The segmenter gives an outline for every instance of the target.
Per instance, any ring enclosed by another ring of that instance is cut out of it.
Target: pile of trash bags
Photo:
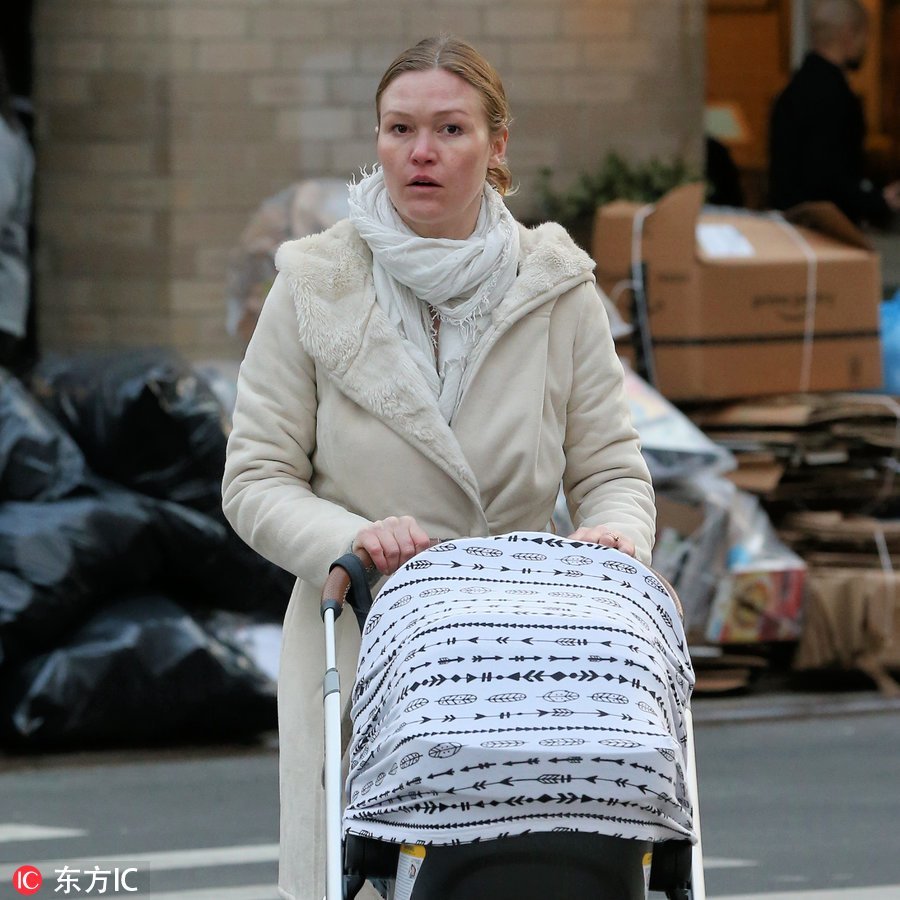
[[[0,369],[0,739],[9,749],[26,750],[248,737],[275,726],[275,671],[254,652],[256,629],[278,629],[294,579],[254,553],[236,536],[221,513],[220,492],[229,417],[207,380],[169,350],[132,351],[42,361],[29,375],[27,385]]]

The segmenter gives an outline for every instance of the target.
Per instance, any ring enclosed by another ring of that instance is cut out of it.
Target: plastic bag
[[[283,632],[280,616],[276,622],[264,615],[244,614],[221,610],[197,617],[203,627],[224,644],[235,647],[250,658],[259,670],[276,682],[279,670]]]
[[[802,606],[805,563],[781,541],[758,499],[721,477],[701,475],[690,480],[666,487],[660,495],[688,507],[692,506],[702,513],[700,525],[690,534],[674,534],[672,528],[663,526],[653,554],[653,566],[672,583],[682,600],[687,627],[693,635],[703,633],[708,640],[749,644],[761,640],[781,640],[796,630]],[[737,620],[742,622],[742,638],[735,638]]]
[[[66,496],[83,485],[88,475],[84,456],[75,442],[64,429],[29,393],[23,384],[5,370],[0,369],[0,500],[27,500],[52,501]]]
[[[93,494],[50,503],[0,503],[0,665],[4,656],[18,658],[50,648],[94,611],[125,590],[156,587],[193,609],[251,611],[279,620],[284,614],[295,577],[268,562],[240,540],[220,514],[217,520],[184,506],[151,498],[96,480]]]
[[[216,559],[224,557],[227,538],[223,527],[200,513],[109,486],[100,493],[48,503],[0,503],[0,582],[0,641],[6,657],[21,656],[53,646],[111,596],[126,590],[164,584],[197,592]],[[19,582],[30,585],[26,594]]]
[[[732,453],[711,440],[681,412],[645,381],[629,369],[625,368],[625,390],[633,423],[640,436],[641,449],[655,484],[693,477],[699,473],[722,474],[737,467]]]
[[[179,606],[163,595],[145,594],[127,598],[94,615],[63,647],[29,661],[9,681],[0,703],[0,723],[9,743],[21,749],[130,744],[192,739],[247,737],[276,726],[275,682],[259,670],[245,653],[213,636]]]
[[[150,496],[177,502],[208,513],[220,509],[221,476],[224,469],[227,421],[218,399],[207,383],[171,350],[145,349],[47,360],[36,367],[31,380],[32,392],[72,435],[95,473]]]
[[[277,274],[274,259],[278,247],[286,241],[313,234],[331,226],[348,215],[348,191],[345,179],[323,178],[296,182],[263,201],[255,212],[241,235],[238,246],[230,252],[227,273],[227,313],[226,326],[229,333],[240,337],[244,349],[250,340],[264,301]]]
[[[33,607],[36,590],[30,583],[10,572],[0,570],[0,670],[2,670],[9,654],[4,648],[5,635],[14,634],[19,621],[27,618],[29,610]]]
[[[880,325],[885,391],[892,394],[900,395],[900,289],[890,300],[882,302],[880,306]]]

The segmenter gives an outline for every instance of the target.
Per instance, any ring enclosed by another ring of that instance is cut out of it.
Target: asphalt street
[[[277,845],[277,756],[272,747],[87,754],[0,760],[0,898],[20,898],[11,882],[22,865],[34,865],[45,878],[37,897],[100,896],[98,873],[108,873],[107,895],[111,895],[116,870],[140,891],[120,894],[148,900],[274,900]],[[696,735],[700,780],[700,801],[708,896],[732,900],[889,900],[900,897],[900,856],[896,825],[900,816],[900,713],[875,715],[698,725]],[[69,894],[56,873],[67,868]]]

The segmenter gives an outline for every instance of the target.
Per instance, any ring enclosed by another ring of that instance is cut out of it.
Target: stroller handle
[[[342,556],[333,563],[323,589],[321,604],[321,614],[324,619],[326,610],[330,609],[334,611],[334,619],[338,618],[343,610],[345,602],[349,600],[352,606],[366,603],[365,613],[371,604],[371,596],[366,576],[375,567],[371,557],[365,549],[359,548]]]

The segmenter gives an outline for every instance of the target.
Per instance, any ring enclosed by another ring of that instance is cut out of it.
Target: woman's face
[[[470,236],[477,221],[487,169],[500,164],[505,155],[508,133],[506,129],[491,136],[481,97],[477,90],[459,77],[442,69],[402,73],[390,83],[381,95],[377,147],[377,156],[383,168],[388,193],[402,220],[419,236],[464,239]]]

